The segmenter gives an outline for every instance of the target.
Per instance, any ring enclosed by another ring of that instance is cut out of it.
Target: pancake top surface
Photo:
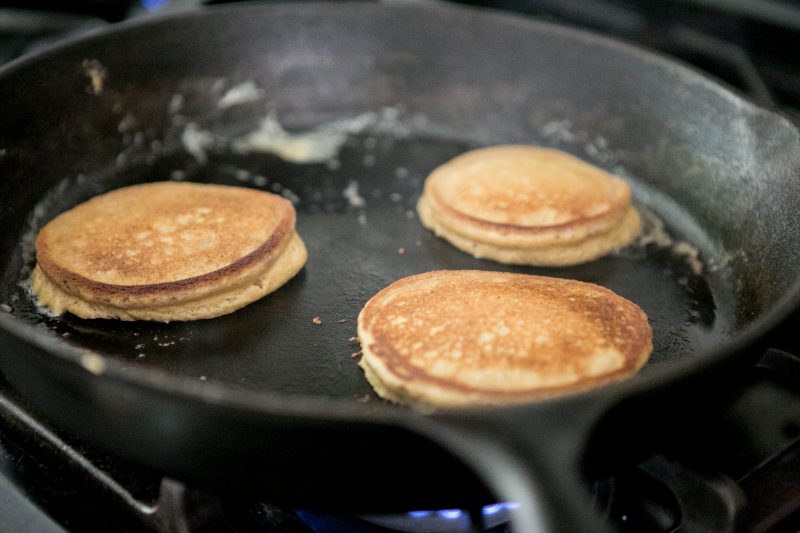
[[[436,271],[409,277],[390,285],[369,301],[361,316],[359,333],[366,332],[367,349],[395,376],[407,382],[428,383],[454,391],[502,396],[534,396],[563,389],[576,389],[632,374],[646,361],[652,347],[652,333],[645,315],[639,307],[609,290],[596,285],[572,280],[517,274],[475,271]]]
[[[623,180],[564,152],[553,149],[520,145],[507,145],[474,150],[461,155],[434,170],[426,181],[426,195],[433,197],[437,204],[450,208],[463,215],[491,223],[527,227],[548,227],[559,226],[607,215],[630,205],[630,188]]]
[[[276,195],[243,188],[191,183],[159,182],[122,188],[93,198],[58,216],[44,227],[37,238],[37,260],[47,273],[58,278],[75,274],[91,282],[119,286],[135,286],[175,282],[209,274],[251,258],[259,258],[274,251],[290,238],[294,225],[295,210],[289,201]]]

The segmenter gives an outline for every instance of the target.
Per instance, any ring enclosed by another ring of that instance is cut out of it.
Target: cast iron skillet
[[[787,119],[754,106],[693,71],[637,49],[587,33],[498,14],[464,8],[358,4],[334,5],[228,7],[122,26],[19,61],[0,70],[0,214],[3,266],[0,299],[11,312],[0,313],[2,369],[8,379],[54,422],[97,445],[181,479],[222,488],[256,490],[276,502],[388,510],[486,503],[495,497],[523,502],[516,526],[527,532],[555,520],[571,531],[596,529],[582,477],[588,465],[597,468],[667,437],[701,407],[723,400],[735,385],[736,370],[759,354],[757,340],[797,305],[800,294],[800,135]],[[653,358],[634,380],[574,396],[513,408],[467,410],[423,416],[377,399],[353,359],[356,315],[368,297],[401,276],[439,268],[479,268],[561,276],[599,283],[642,306],[655,330]],[[91,196],[133,182],[186,179],[266,188],[298,197],[298,230],[308,244],[310,258],[303,272],[278,292],[231,315],[206,321],[165,325],[42,317],[23,290],[32,264],[31,237],[49,218]],[[639,205],[659,216],[674,239],[697,247],[702,270],[688,258],[685,246],[636,246],[583,266],[561,269],[509,267],[470,258],[423,229],[412,212],[424,178],[433,167],[472,147],[504,143],[537,143],[561,148],[631,179]],[[266,153],[239,154],[230,141],[256,128],[269,109],[290,129],[305,130],[348,118],[350,131],[335,163],[293,164]],[[224,91],[249,79],[261,90],[258,99],[223,109],[217,105]],[[193,155],[184,148],[187,132],[210,131]],[[366,205],[355,208],[342,194],[354,179]]]

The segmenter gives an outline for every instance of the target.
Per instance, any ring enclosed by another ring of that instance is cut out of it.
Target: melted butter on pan
[[[241,153],[259,152],[272,153],[287,161],[298,163],[313,163],[325,161],[335,156],[347,138],[347,131],[341,128],[326,127],[302,133],[290,133],[286,131],[277,119],[274,114],[269,114],[260,122],[260,128],[235,140],[232,146],[235,151]]]
[[[245,103],[256,101],[263,97],[263,91],[252,80],[248,80],[232,87],[225,92],[219,100],[217,105],[220,109],[224,109]]]
[[[367,112],[351,117],[323,123],[311,129],[296,132],[288,131],[280,121],[274,109],[264,116],[256,129],[231,139],[225,138],[190,121],[183,126],[181,141],[184,149],[192,155],[199,164],[207,163],[207,151],[211,149],[230,149],[240,154],[259,153],[270,153],[290,162],[299,164],[326,163],[338,166],[337,156],[350,135],[361,133],[367,130],[389,134],[398,138],[410,135],[411,129],[407,120],[401,119],[399,108],[385,107],[378,111]],[[217,105],[221,110],[263,98],[263,90],[257,87],[253,81],[246,81],[229,89],[217,100]],[[173,113],[182,106],[183,98],[179,105],[173,105],[178,95],[174,95],[168,110]]]
[[[275,112],[269,112],[261,121],[257,129],[232,140],[231,148],[238,153],[249,153],[258,152],[274,154],[289,162],[305,164],[334,161],[349,135],[360,133],[368,129],[392,134],[399,137],[409,134],[408,128],[399,118],[400,112],[397,108],[388,107],[376,112],[368,112],[352,117],[324,123],[313,129],[300,132],[288,132],[279,120]]]
[[[700,257],[700,250],[694,245],[685,241],[675,240],[668,232],[662,219],[651,210],[641,206],[637,206],[642,218],[642,230],[640,234],[634,242],[635,247],[643,248],[651,244],[661,248],[670,249],[672,254],[683,259],[695,275],[702,275],[704,268],[704,264]]]
[[[324,162],[337,156],[340,149],[347,139],[348,134],[361,131],[374,122],[373,113],[367,113],[352,118],[324,124],[312,130],[296,133],[287,132],[274,113],[269,113],[261,121],[259,128],[234,140],[232,144],[233,150],[240,153],[262,152],[274,154],[289,162],[298,163],[315,163]]]
[[[190,122],[185,127],[181,136],[181,140],[184,147],[200,164],[204,163],[208,160],[206,151],[215,145],[215,139],[213,134],[209,131],[200,128],[197,124]]]

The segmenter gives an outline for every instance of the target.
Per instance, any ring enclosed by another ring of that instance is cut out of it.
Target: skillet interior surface
[[[433,13],[418,9],[360,7],[313,9],[289,8],[220,10],[213,14],[170,19],[81,42],[5,71],[0,78],[0,108],[8,110],[0,136],[4,273],[0,287],[0,300],[14,317],[61,342],[122,361],[128,367],[149,367],[166,375],[256,391],[350,400],[372,410],[383,408],[356,364],[355,319],[366,299],[399,277],[428,270],[469,268],[543,274],[600,283],[638,304],[646,311],[654,331],[654,352],[643,374],[677,361],[702,357],[765,312],[794,280],[799,251],[791,228],[800,227],[797,183],[787,183],[797,170],[797,131],[781,118],[753,108],[688,71],[607,41],[545,25],[457,9]],[[172,179],[240,185],[282,193],[296,201],[299,232],[308,245],[309,259],[303,271],[279,291],[228,316],[197,322],[162,324],[47,317],[35,307],[24,285],[33,263],[32,239],[38,229],[55,215],[96,194],[133,183]],[[654,238],[582,266],[558,269],[505,266],[468,257],[421,227],[414,209],[425,176],[438,165],[469,148],[516,141],[559,147],[631,180],[638,205],[651,215],[646,235]],[[335,148],[322,162],[292,163],[272,153],[243,153],[235,147],[265,119],[296,133],[317,133],[301,139]],[[235,86],[246,95],[234,106],[219,104]],[[662,220],[671,242],[664,239],[654,220]],[[750,224],[735,227],[743,215]],[[521,47],[536,54],[515,54]]]
[[[735,329],[729,281],[722,271],[696,273],[685,256],[655,245],[637,246],[582,266],[557,269],[510,267],[468,257],[420,226],[414,207],[425,175],[437,165],[475,145],[463,139],[426,137],[415,134],[405,139],[353,136],[340,153],[341,166],[332,172],[323,165],[293,165],[273,156],[218,155],[186,176],[193,181],[252,186],[252,179],[265,184],[263,189],[289,191],[298,198],[298,231],[307,243],[310,258],[304,270],[279,291],[228,316],[196,322],[168,324],[81,319],[70,315],[52,318],[43,315],[22,287],[15,291],[14,314],[62,338],[64,342],[137,365],[145,365],[179,376],[222,382],[232,386],[283,393],[376,400],[353,355],[360,347],[349,339],[355,335],[356,316],[367,299],[393,281],[411,274],[444,268],[498,270],[557,276],[593,282],[608,287],[643,307],[654,329],[654,352],[649,366],[664,364],[681,357],[696,357],[730,335]],[[169,179],[173,168],[186,169],[187,160],[178,154],[151,165],[118,172],[103,182],[103,189],[157,179]],[[42,220],[47,220],[97,190],[97,181],[90,176],[64,194],[50,195],[58,201],[46,202]],[[693,243],[706,238],[698,228],[685,225],[686,215],[666,211],[667,230],[678,239]],[[355,180],[364,207],[352,207],[342,192]],[[665,199],[648,197],[654,211],[662,213]],[[235,178],[237,174],[251,178],[243,184]],[[715,257],[705,249],[702,258]],[[323,322],[318,325],[311,321],[316,316]]]

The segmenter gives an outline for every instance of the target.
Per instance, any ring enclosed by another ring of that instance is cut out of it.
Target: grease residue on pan
[[[190,121],[184,124],[180,137],[185,150],[193,156],[199,164],[206,164],[208,151],[214,149],[228,149],[240,154],[258,153],[273,154],[287,161],[299,164],[325,163],[337,167],[336,156],[350,135],[359,134],[368,130],[388,134],[395,137],[409,135],[408,117],[402,117],[399,108],[387,107],[375,112],[369,112],[320,124],[314,128],[301,131],[289,131],[280,121],[276,112],[270,109],[261,120],[257,129],[229,138],[205,129]],[[227,91],[218,104],[223,109],[258,99],[260,95],[254,85],[241,84]],[[368,136],[362,143],[367,152],[363,158],[364,166],[372,166],[375,162],[375,156],[368,152],[377,146],[377,138]]]

